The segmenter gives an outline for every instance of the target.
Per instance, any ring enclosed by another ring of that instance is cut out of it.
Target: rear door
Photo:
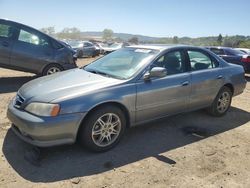
[[[49,38],[48,38],[33,30],[28,28],[20,28],[19,33],[17,40],[14,44],[10,63],[11,63],[12,66],[18,67],[23,70],[31,71],[36,73],[40,73],[45,66],[50,63],[53,63],[54,59],[54,50],[55,50],[52,46],[50,41]]]
[[[198,109],[210,105],[213,101],[222,86],[224,82],[223,80],[223,76],[220,72],[219,62],[214,58],[204,51],[195,49],[191,49],[187,50],[187,55],[189,59],[191,70],[191,94],[189,104],[189,109]]]
[[[10,25],[6,22],[0,22],[0,65],[4,67],[6,66],[6,67],[10,66],[10,58],[13,45],[14,40],[14,36],[16,33],[16,29]]]

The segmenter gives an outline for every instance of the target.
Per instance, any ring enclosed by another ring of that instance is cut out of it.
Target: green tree
[[[111,40],[113,36],[113,30],[109,29],[104,29],[103,32],[103,39],[107,41],[107,40]]]
[[[55,34],[55,28],[51,26],[52,27],[45,27],[40,29],[40,31],[47,34],[47,35],[54,36]]]
[[[135,36],[131,38],[127,41],[133,44],[138,44],[139,42],[139,41],[138,37]]]
[[[217,39],[218,46],[219,44],[221,47],[223,40],[223,38],[221,34],[220,33]]]
[[[239,47],[242,48],[249,48],[250,50],[250,40],[248,40],[240,42]]]
[[[178,44],[179,42],[178,38],[179,37],[175,36],[173,38],[173,44]]]
[[[81,39],[81,32],[78,28],[74,27],[70,28],[64,28],[61,32],[57,33],[58,38],[65,39],[79,39],[77,40]]]

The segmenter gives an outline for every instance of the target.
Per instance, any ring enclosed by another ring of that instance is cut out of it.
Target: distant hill
[[[113,37],[121,39],[123,41],[127,41],[133,37],[137,37],[140,43],[150,43],[167,44],[171,44],[174,42],[172,37],[153,37],[142,35],[137,35],[125,33],[115,33],[114,32]],[[179,44],[190,44],[198,46],[209,46],[213,45],[217,46],[219,45],[217,40],[219,36],[209,36],[205,37],[197,37],[199,38],[183,37],[177,38]],[[250,37],[248,36],[234,35],[236,36],[224,36],[223,39],[223,43],[220,45],[227,46],[236,47],[240,46],[240,43],[250,40]],[[102,39],[103,32],[88,31],[86,32],[81,32],[81,37],[89,39],[89,38]],[[248,44],[244,46],[249,46],[249,44]]]
[[[147,36],[142,35],[138,35],[123,33],[115,33],[112,35],[116,38],[119,38],[125,41],[127,41],[131,38],[133,37],[137,37],[139,40],[140,41],[149,42],[154,41],[160,38]],[[85,37],[93,37],[98,38],[102,37],[103,33],[101,32],[92,31],[88,31],[86,32],[81,32],[81,36],[84,38]]]

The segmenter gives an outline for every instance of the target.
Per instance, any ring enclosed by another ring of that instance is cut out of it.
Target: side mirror
[[[155,67],[153,68],[148,72],[144,74],[144,80],[148,80],[153,77],[159,77],[157,78],[165,77],[167,74],[167,70],[165,68],[161,67]]]

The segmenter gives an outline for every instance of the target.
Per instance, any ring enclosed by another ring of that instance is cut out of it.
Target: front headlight
[[[33,103],[28,104],[25,108],[26,111],[39,116],[57,116],[59,113],[60,109],[60,105],[58,104],[42,103],[37,102],[33,102]]]

